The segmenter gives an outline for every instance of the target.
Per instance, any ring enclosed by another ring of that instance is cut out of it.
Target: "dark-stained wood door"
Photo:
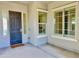
[[[21,27],[22,29],[21,22],[21,12],[9,11],[9,15],[10,25],[10,44],[13,45],[22,43],[22,36]]]

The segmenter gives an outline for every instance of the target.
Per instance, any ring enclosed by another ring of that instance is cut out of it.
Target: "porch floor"
[[[0,58],[51,58],[64,57],[79,57],[79,54],[72,52],[62,49],[59,48],[54,46],[46,45],[41,46],[37,47],[27,44],[24,46],[13,48],[8,48],[0,49]]]
[[[60,48],[56,46],[48,44],[40,47],[43,51],[47,51],[45,52],[52,54],[50,55],[54,55],[59,58],[79,58],[79,53],[74,52],[66,50],[67,49]]]
[[[52,55],[52,56],[46,53],[37,47],[27,44],[24,46],[14,48],[10,48],[2,49],[0,51],[3,53],[0,53],[0,58],[52,58],[56,57]]]

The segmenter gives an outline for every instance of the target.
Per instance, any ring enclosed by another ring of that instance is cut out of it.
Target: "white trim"
[[[47,35],[38,35],[37,38],[40,38],[47,37]]]
[[[22,12],[22,26],[23,26],[23,34],[28,34],[28,30],[26,28],[29,27],[25,24],[25,26],[27,26],[27,27],[24,27],[24,20],[27,21],[28,19],[27,19],[27,14],[25,12]],[[24,30],[26,30],[26,33],[24,33]],[[24,14],[25,14],[25,19],[24,19]],[[26,24],[27,22],[25,22]]]
[[[48,11],[40,9],[37,9],[37,12],[42,12],[47,13]],[[39,24],[43,24],[47,25],[47,21],[46,23],[42,22],[44,23],[39,23],[38,21],[38,34],[40,37],[39,30]],[[45,36],[47,33],[46,31]],[[42,34],[41,36],[43,36]],[[38,15],[39,15],[39,14],[38,13]],[[39,20],[39,19],[38,18],[38,20]],[[46,30],[46,29],[45,28],[45,30]]]
[[[79,3],[77,3],[77,5],[75,9],[75,23],[76,21],[75,26],[75,37],[78,41],[78,36],[77,38],[78,34],[78,18],[79,20],[78,14],[79,16],[78,12],[79,8],[78,10],[79,6]]]
[[[48,11],[41,9],[37,9],[37,11],[44,12],[48,13]]]
[[[23,20],[23,12],[21,12],[21,24],[22,28],[21,26],[22,33],[21,31],[22,34],[22,38],[23,37],[24,31]]]
[[[60,36],[56,35],[58,36],[54,35],[50,36],[53,38],[55,38],[65,40],[76,41],[77,43],[77,40],[75,38],[65,37],[58,35]]]
[[[65,17],[64,12],[66,10],[63,10],[62,19],[62,37],[64,34],[64,29],[65,28],[64,25],[65,27],[64,23],[65,19],[64,15]]]

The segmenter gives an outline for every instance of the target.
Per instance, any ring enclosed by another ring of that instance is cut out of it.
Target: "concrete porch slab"
[[[0,58],[55,58],[55,56],[52,56],[46,53],[40,49],[34,46],[30,45],[27,45],[23,46],[15,48],[8,48],[4,50],[0,50],[4,52],[0,54]]]

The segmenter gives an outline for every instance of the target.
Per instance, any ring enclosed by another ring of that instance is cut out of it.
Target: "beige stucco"
[[[79,7],[79,2],[66,2],[68,3],[64,2],[55,2],[56,4],[54,7],[52,2],[50,5],[49,3],[48,8],[48,30],[49,28],[48,35],[49,37],[48,42],[51,44],[53,44],[57,46],[61,47],[65,49],[71,50],[77,52],[79,52],[79,32],[78,34],[79,30],[78,31],[79,27],[78,25],[79,23],[78,19],[79,19],[78,15],[79,15],[78,11]],[[53,10],[58,8],[59,9],[60,9],[71,6],[74,5],[75,5],[76,9],[76,24],[75,29],[76,27],[75,34],[75,38],[65,37],[67,38],[60,36],[56,36],[54,33],[54,20],[53,13],[54,15]],[[51,28],[52,28],[52,29],[51,30]]]

